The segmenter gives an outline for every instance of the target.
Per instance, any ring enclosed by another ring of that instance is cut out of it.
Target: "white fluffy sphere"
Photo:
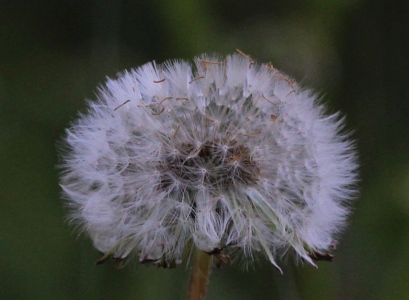
[[[110,79],[99,90],[98,100],[89,104],[88,113],[80,116],[67,131],[61,184],[71,209],[71,216],[89,235],[98,250],[120,260],[134,253],[142,263],[151,262],[166,266],[182,262],[193,247],[217,256],[241,254],[251,261],[255,252],[263,252],[276,267],[276,257],[291,249],[300,257],[314,265],[313,260],[326,257],[348,214],[348,203],[353,196],[357,165],[353,143],[341,132],[343,121],[337,114],[325,116],[324,109],[310,91],[301,89],[295,82],[268,64],[257,64],[246,55],[234,54],[225,58],[203,55],[196,58],[193,66],[184,61],[169,61],[159,65],[148,63],[137,69],[123,72],[114,80]]]

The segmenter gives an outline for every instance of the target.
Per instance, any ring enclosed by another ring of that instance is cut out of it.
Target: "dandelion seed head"
[[[313,254],[328,253],[336,237],[345,225],[350,200],[354,197],[357,165],[353,144],[342,131],[344,122],[339,114],[327,115],[311,91],[300,88],[295,82],[268,64],[257,64],[246,55],[234,54],[226,57],[203,55],[195,59],[193,65],[183,61],[169,61],[162,64],[148,63],[137,69],[120,73],[116,79],[108,79],[105,85],[99,88],[97,101],[89,103],[88,112],[80,116],[67,131],[65,139],[67,150],[63,155],[63,168],[61,184],[71,210],[70,216],[90,236],[97,250],[121,259],[131,255],[138,256],[140,263],[151,262],[166,266],[184,261],[192,247],[211,253],[240,253],[251,262],[256,252],[261,252],[276,266],[275,258],[291,250],[305,261],[314,265]]]

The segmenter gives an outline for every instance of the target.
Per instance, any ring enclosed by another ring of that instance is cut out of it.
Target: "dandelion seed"
[[[113,257],[118,263],[130,256],[138,257],[140,263],[153,263],[167,268],[187,260],[192,249],[198,249],[208,256],[213,255],[217,263],[235,261],[239,255],[247,262],[251,262],[257,253],[261,253],[278,268],[277,258],[291,250],[302,260],[315,266],[315,260],[330,260],[335,238],[344,227],[350,199],[354,197],[357,163],[353,144],[342,131],[344,121],[338,114],[325,115],[324,108],[310,91],[303,89],[269,64],[258,64],[246,54],[241,52],[222,58],[204,55],[195,59],[194,66],[178,61],[158,65],[149,63],[135,70],[119,74],[117,79],[110,79],[99,90],[98,101],[90,103],[88,113],[80,117],[67,132],[61,184],[71,210],[71,217],[91,238],[95,247],[106,255],[97,262]]]

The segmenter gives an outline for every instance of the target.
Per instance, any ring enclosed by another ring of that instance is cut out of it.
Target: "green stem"
[[[193,268],[191,274],[189,289],[188,300],[204,300],[206,296],[207,287],[209,279],[210,273],[210,268],[212,256],[200,250],[196,249],[194,255],[194,261]]]

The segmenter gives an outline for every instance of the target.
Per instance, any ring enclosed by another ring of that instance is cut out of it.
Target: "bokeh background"
[[[66,221],[58,183],[57,144],[67,126],[85,106],[85,99],[94,99],[97,85],[118,72],[152,60],[160,62],[170,58],[190,58],[203,52],[232,53],[238,48],[262,62],[272,62],[275,66],[322,95],[331,113],[340,110],[347,116],[348,129],[355,131],[361,164],[360,194],[355,204],[349,227],[342,236],[334,261],[319,263],[319,270],[306,266],[295,266],[292,261],[283,262],[285,275],[281,275],[267,262],[262,260],[247,272],[236,266],[227,266],[213,271],[207,299],[409,299],[409,12],[409,2],[389,0],[255,0],[251,1],[231,0],[152,0],[71,0],[20,0],[10,1],[0,0],[0,299],[185,299],[190,270],[183,266],[170,271],[136,264],[117,271],[110,262],[96,267],[95,262],[100,256],[87,238],[80,236]]]

